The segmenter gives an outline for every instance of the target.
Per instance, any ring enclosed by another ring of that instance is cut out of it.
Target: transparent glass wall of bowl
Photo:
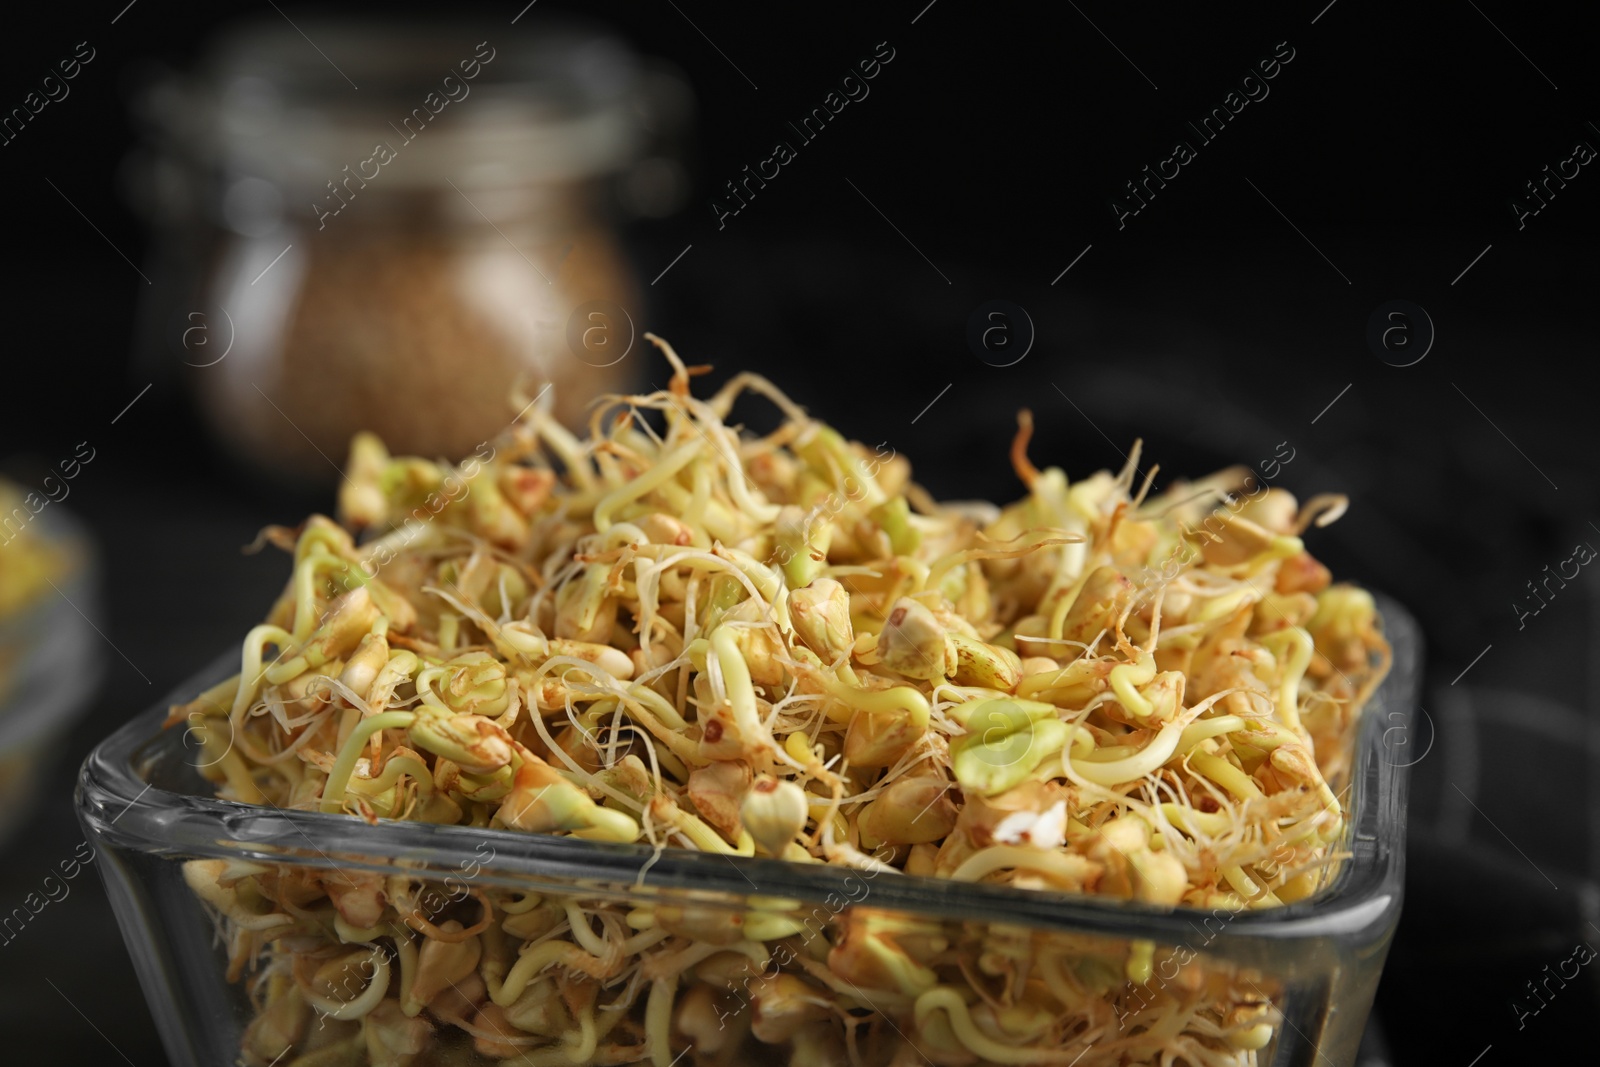
[[[776,1044],[748,1036],[762,982],[782,970],[833,974],[822,1000],[876,1006],[893,1022],[860,1027],[857,1052],[870,1058],[903,1041],[936,1063],[952,1039],[954,1016],[913,980],[909,992],[873,972],[830,966],[825,946],[882,935],[910,956],[939,943],[967,951],[977,969],[998,983],[1022,966],[1046,985],[1100,998],[1087,1009],[1103,1022],[1083,1063],[1137,1046],[1138,1010],[1171,975],[1194,1003],[1219,995],[1268,1003],[1271,1041],[1255,1054],[1258,1066],[1351,1067],[1401,907],[1407,770],[1384,746],[1385,731],[1413,709],[1420,668],[1419,634],[1412,620],[1393,602],[1379,601],[1395,665],[1364,714],[1349,795],[1348,858],[1328,887],[1304,902],[1229,916],[1188,909],[1156,911],[1091,897],[700,853],[671,849],[658,857],[648,848],[468,828],[382,822],[217,801],[192,765],[198,749],[179,726],[162,733],[163,703],[102,742],[82,767],[77,805],[172,1063],[192,1067],[236,1062],[258,1009],[244,993],[252,961],[240,960],[232,975],[217,915],[196,898],[196,881],[235,877],[253,871],[274,879],[385,877],[399,921],[375,941],[328,948],[329,966],[357,976],[335,1003],[358,995],[373,974],[375,953],[399,971],[397,945],[448,916],[471,930],[492,907],[498,924],[531,936],[576,909],[647,917],[712,938],[716,929],[754,923],[789,934],[787,960],[775,949],[742,962],[725,952],[640,978],[646,988],[664,981],[671,1004],[672,1057],[684,1050],[681,1027],[698,1028],[698,1053],[684,1063],[849,1063],[834,1029],[756,1022]],[[506,1062],[561,1063],[584,1026],[571,1012],[553,1008],[556,1034],[531,1034]],[[237,668],[232,655],[179,689],[172,700],[183,701]],[[613,1035],[642,1035],[650,993],[641,987],[632,1018]],[[1128,981],[1125,961],[1135,949],[1151,961],[1152,980]],[[1065,1063],[1083,1048],[1078,1040],[1031,1062]],[[463,1045],[440,1063],[495,1063]],[[504,982],[514,984],[514,958],[504,959]],[[313,1013],[307,1026],[343,1026]],[[619,994],[621,984],[598,992],[600,1004]],[[637,1045],[637,1062],[650,1062],[648,1046]],[[300,977],[328,985],[329,973]]]

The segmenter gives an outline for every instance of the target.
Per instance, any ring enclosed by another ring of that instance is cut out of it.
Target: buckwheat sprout
[[[1075,780],[1080,778],[1098,785],[1113,786],[1148,776],[1174,756],[1186,730],[1202,715],[1224,697],[1236,690],[1229,690],[1214,695],[1187,709],[1161,727],[1154,737],[1136,754],[1120,759],[1103,762],[1073,762],[1070,749],[1062,750],[1063,772]]]
[[[1029,847],[1005,845],[993,845],[970,856],[947,877],[957,881],[977,881],[998,870],[1020,868],[1053,876],[1072,886],[1079,886],[1088,881],[1093,871],[1092,864],[1082,856],[1056,851],[1045,851]]]
[[[966,549],[941,557],[930,564],[926,583],[936,588],[947,572],[959,566],[978,561],[1018,558],[1050,546],[1076,544],[1085,541],[1083,535],[1046,528],[1027,532],[1007,542]]]
[[[1148,653],[1142,653],[1131,663],[1119,664],[1111,669],[1108,680],[1116,697],[1125,709],[1138,718],[1148,718],[1154,710],[1152,703],[1137,689],[1155,680],[1156,666],[1153,656]]]
[[[1277,487],[1268,511],[1237,504],[1249,472],[1231,470],[1157,494],[1137,443],[1121,469],[1078,479],[1028,460],[1031,416],[1022,415],[1010,458],[1027,494],[1013,504],[939,503],[913,480],[905,457],[845,439],[758,375],[738,374],[707,400],[691,395],[695,369],[654,337],[673,372],[666,390],[600,399],[583,441],[557,424],[544,397],[474,458],[456,466],[390,455],[374,437],[359,437],[341,500],[364,545],[327,518],[263,534],[295,559],[287,590],[242,645],[239,675],[173,711],[170,723],[206,721],[204,772],[229,798],[383,818],[558,834],[790,861],[1207,907],[1272,906],[1305,898],[1335,865],[1357,713],[1388,664],[1370,597],[1328,583],[1298,537],[1337,517],[1343,501],[1320,497],[1301,507]],[[1143,1061],[1245,1064],[1278,1025],[1205,963],[1186,1002],[1158,990],[1123,1037],[1117,989],[1153,968],[1153,946],[1030,948],[999,924],[978,940],[912,916],[877,917],[866,900],[802,926],[798,903],[661,919],[670,898],[640,910],[631,933],[619,907],[552,892],[493,903],[479,890],[429,898],[421,877],[344,883],[279,868],[224,866],[190,874],[220,924],[234,976],[251,972],[252,1021],[248,1061],[311,1051],[289,1016],[378,997],[362,1018],[369,1040],[412,1041],[425,1055],[465,1040],[526,1065],[672,1061],[680,1036],[717,1061],[887,1066],[894,1050],[857,1034],[893,1032],[947,1058],[1026,1063]],[[382,936],[394,938],[401,1011],[380,1002],[388,981],[340,991],[322,965]],[[747,391],[774,404],[780,424],[761,437],[726,422]],[[730,958],[753,966],[748,997],[727,981]],[[436,1029],[401,1038],[391,1027],[426,1013]],[[453,478],[470,489],[462,498],[424,500]],[[453,986],[432,981],[448,945]]]
[[[1221,757],[1207,753],[1195,751],[1184,758],[1190,769],[1224,789],[1237,799],[1246,801],[1260,799],[1265,795],[1257,784],[1239,768]]]
[[[1236,715],[1226,715],[1193,722],[1182,730],[1175,753],[1183,756],[1204,740],[1238,731],[1244,729],[1246,720]]]
[[[388,988],[390,975],[390,965],[386,954],[374,946],[366,961],[371,966],[372,975],[367,985],[359,995],[349,1000],[338,1000],[321,995],[303,987],[301,992],[308,1004],[323,1015],[341,1021],[347,1021],[359,1019],[371,1013],[383,1000]]]
[[[1288,662],[1281,670],[1282,677],[1278,696],[1278,713],[1283,722],[1298,733],[1301,727],[1298,699],[1299,686],[1312,659],[1314,652],[1313,640],[1307,631],[1299,627],[1293,627],[1265,635],[1260,640],[1261,644],[1269,649],[1281,644],[1289,654]]]
[[[232,716],[242,715],[253,703],[265,674],[264,666],[265,650],[266,645],[274,645],[281,651],[290,648],[295,642],[293,635],[277,626],[264,624],[252,629],[246,637],[243,646],[238,688],[232,706]]]
[[[565,476],[572,481],[577,491],[588,492],[594,488],[594,474],[583,445],[552,416],[548,410],[536,405],[529,417],[539,437],[547,448],[562,462]]]
[[[328,776],[321,803],[321,811],[336,812],[342,810],[346,786],[362,750],[370,738],[386,729],[406,729],[417,720],[414,712],[386,712],[367,718],[357,725],[343,745]]]
[[[534,721],[538,735],[550,752],[567,766],[567,774],[581,782],[586,789],[591,789],[601,793],[614,802],[635,812],[646,811],[647,807],[619,790],[607,784],[586,770],[564,749],[558,745],[541,718],[535,716]]]
[[[611,514],[625,505],[645,496],[672,477],[700,455],[703,444],[698,441],[690,441],[677,447],[651,465],[647,473],[629,480],[599,501],[593,511],[593,521],[597,531],[604,532],[611,526]]]
[[[919,1028],[923,1026],[928,1016],[935,1012],[945,1012],[958,1039],[968,1052],[992,1063],[1005,1064],[1071,1064],[1076,1062],[1084,1050],[1031,1048],[1003,1044],[989,1037],[977,1025],[960,990],[942,985],[921,994],[916,1000],[915,1015]]]
[[[734,641],[731,629],[726,624],[713,632],[710,639],[715,660],[707,660],[714,681],[720,675],[735,723],[741,735],[751,744],[767,749],[775,747],[770,734],[757,712],[756,697],[748,666]]]
[[[778,406],[792,425],[803,428],[811,421],[805,410],[795,403],[766,377],[752,372],[740,372],[733,377],[714,395],[706,401],[707,407],[720,419],[725,420],[730,412],[733,404],[741,392],[750,391],[764,396]]]
[[[283,733],[291,733],[323,714],[326,710],[320,707],[292,717],[287,710],[290,703],[300,704],[307,700],[315,700],[317,694],[308,692],[303,694],[289,694],[284,696],[263,698],[251,708],[250,716],[270,716]]]
[[[281,763],[298,754],[307,743],[317,738],[322,725],[332,717],[332,711],[323,711],[308,718],[299,736],[275,753],[263,753],[255,751],[246,752],[249,757],[259,764],[268,766]],[[245,742],[240,749],[253,749],[253,743]]]

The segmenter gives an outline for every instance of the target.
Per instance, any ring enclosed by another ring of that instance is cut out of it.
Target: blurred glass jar
[[[194,77],[155,77],[137,103],[147,146],[128,168],[132,188],[157,231],[157,277],[144,314],[147,358],[186,363],[202,410],[216,435],[258,466],[288,480],[329,482],[357,429],[374,430],[397,452],[459,459],[510,422],[512,389],[520,383],[530,398],[551,383],[559,418],[577,425],[594,394],[626,387],[639,329],[639,287],[614,230],[620,216],[668,214],[681,203],[687,184],[674,151],[691,107],[682,77],[645,69],[625,46],[602,32],[529,18],[512,33],[484,42],[460,24],[250,23],[217,39]]]

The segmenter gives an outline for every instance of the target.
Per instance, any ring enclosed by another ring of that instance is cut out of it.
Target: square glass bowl
[[[390,822],[219,801],[195,768],[199,740],[181,728],[160,730],[168,704],[150,709],[98,745],[82,767],[76,803],[146,995],[174,1067],[294,1067],[595,1064],[712,1065],[934,1065],[1152,1063],[1351,1067],[1401,908],[1407,771],[1386,739],[1412,712],[1421,665],[1417,626],[1395,603],[1379,601],[1394,667],[1363,713],[1349,790],[1346,858],[1325,888],[1298,904],[1236,913],[1154,909],[1105,898],[747,858],[466,827]],[[487,923],[534,945],[521,954],[503,937],[479,942],[515,1019],[474,1016],[469,992],[442,993],[418,1020],[459,1009],[485,1042],[426,1038],[427,1051],[413,1056],[424,1023],[403,1018],[392,1001],[360,1022],[348,1020],[391,990],[417,998],[418,950],[447,956],[431,939],[456,920],[461,934]],[[289,885],[371,886],[376,875],[406,923],[358,930],[328,907],[284,910],[246,888],[268,878],[281,899]],[[649,971],[620,972],[601,957],[538,935],[580,922],[593,949],[606,936],[648,941],[652,924],[692,933],[699,946]],[[259,947],[283,932],[319,966],[295,971]],[[232,655],[183,685],[172,699],[181,703],[238,669]],[[1231,1038],[1227,1054],[1197,1052],[1184,1033]],[[959,972],[924,969],[944,947],[966,961]],[[811,993],[797,997],[779,973],[808,975]],[[985,1003],[1005,989],[1020,990],[1011,1008]],[[544,978],[551,959],[564,964],[562,988]],[[230,909],[233,922],[200,901],[197,889]]]

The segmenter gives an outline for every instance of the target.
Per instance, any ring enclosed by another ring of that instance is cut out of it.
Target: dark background
[[[1520,629],[1513,602],[1584,540],[1600,543],[1591,432],[1595,236],[1600,180],[1588,166],[1520,230],[1508,200],[1582,140],[1600,147],[1591,38],[1572,8],[1536,12],[1497,0],[1391,7],[1364,0],[1268,5],[979,5],[963,0],[751,8],[657,1],[581,5],[641,51],[681,67],[698,96],[691,205],[674,218],[631,226],[626,235],[638,274],[648,280],[692,244],[634,315],[693,361],[763,371],[852,437],[893,443],[935,494],[1008,499],[1021,493],[1004,455],[1017,407],[1031,406],[1040,426],[1032,454],[1078,477],[1120,462],[1135,435],[1168,474],[1260,461],[1285,440],[1297,451],[1283,483],[1300,494],[1346,492],[1352,512],[1310,542],[1336,572],[1392,594],[1419,616],[1429,637],[1424,709],[1395,743],[1413,745],[1408,904],[1377,1005],[1394,1063],[1493,1064],[1558,1054],[1589,1030],[1600,986],[1586,971],[1520,1027],[1511,1002],[1584,939],[1600,945],[1594,877],[1600,872],[1600,678],[1587,661],[1600,623],[1600,591],[1587,571]],[[237,15],[277,18],[270,5],[109,3],[34,6],[0,38],[0,106],[9,110],[84,39],[98,56],[0,155],[6,352],[0,462],[29,484],[86,438],[98,452],[67,503],[97,531],[107,578],[109,675],[91,713],[49,762],[45,794],[24,833],[0,857],[0,904],[8,910],[81,841],[69,798],[76,766],[99,738],[193,672],[259,618],[288,572],[282,558],[239,552],[261,526],[331,508],[331,494],[293,495],[264,485],[220,455],[194,422],[178,352],[157,374],[130,370],[136,302],[148,245],[117,178],[132,136],[124,105],[144,63],[186,64],[216,25]],[[0,1033],[65,1063],[165,1063],[98,881],[86,876],[0,952]],[[896,51],[870,89],[720,231],[708,199],[882,40]],[[1169,146],[1281,40],[1296,52],[1269,88],[1121,230],[1107,201]],[[1010,368],[986,366],[966,344],[968,315],[991,298],[1022,305],[1038,333],[1028,357]],[[1366,344],[1368,316],[1396,298],[1425,307],[1438,337],[1420,364],[1393,367]],[[519,0],[466,14],[461,38],[513,49],[564,3],[543,0],[513,28]],[[377,22],[425,4],[342,5]]]

